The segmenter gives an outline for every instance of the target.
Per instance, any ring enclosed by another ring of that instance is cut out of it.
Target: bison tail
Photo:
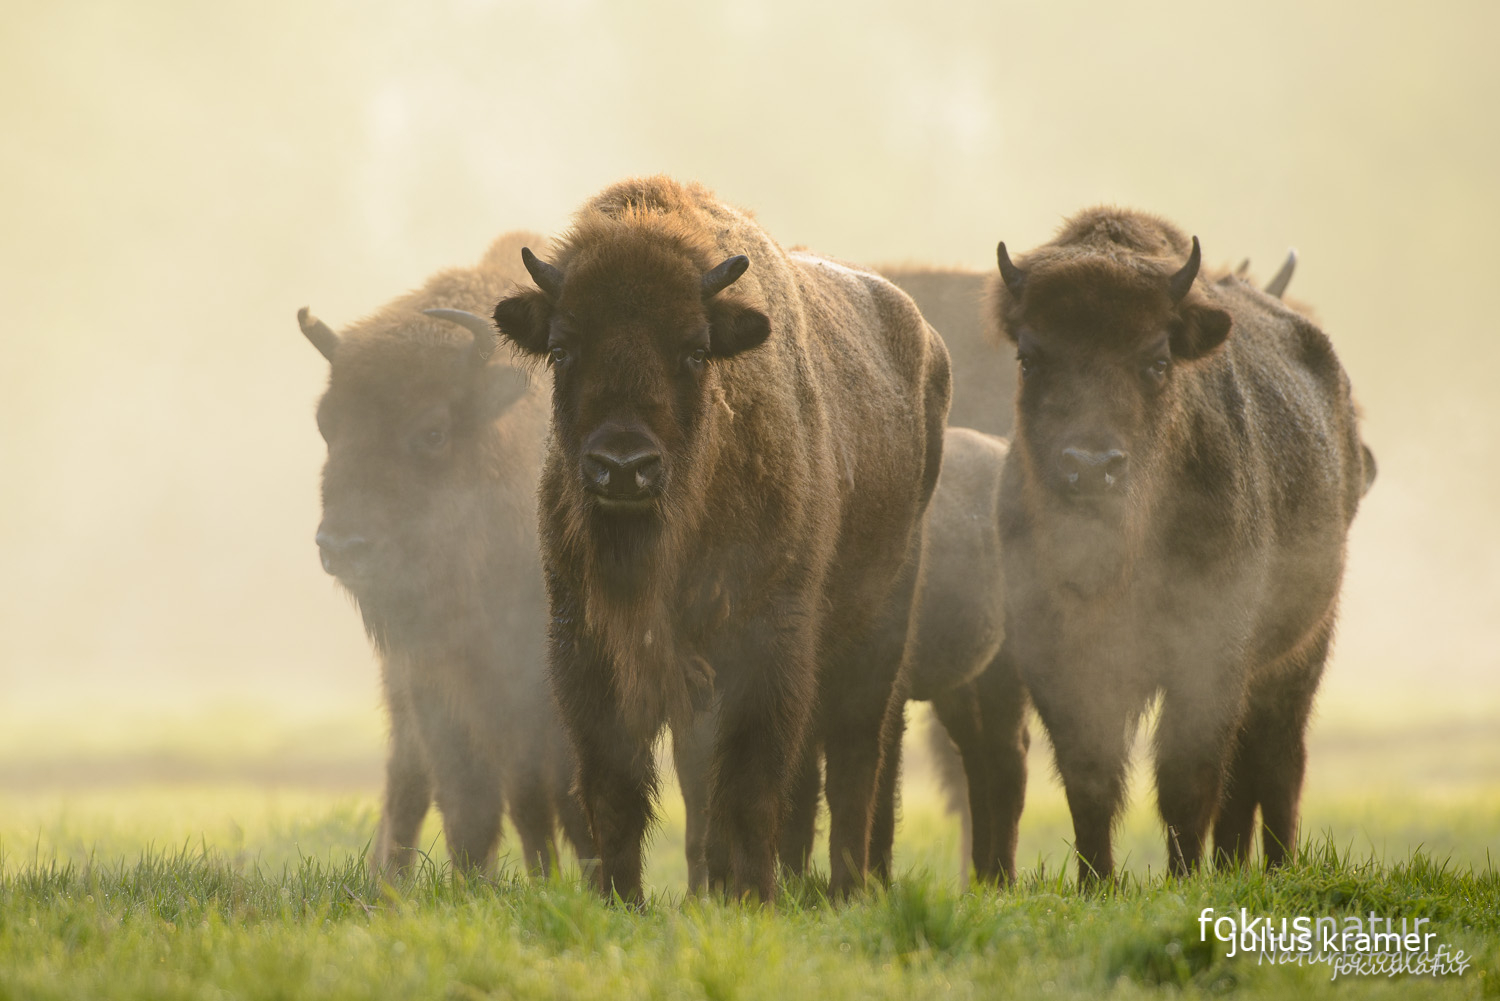
[[[952,397],[952,379],[950,358],[946,346],[936,332],[928,325],[930,351],[924,397],[926,428],[926,459],[923,472],[922,501],[924,508],[934,493],[941,465],[945,430]]]

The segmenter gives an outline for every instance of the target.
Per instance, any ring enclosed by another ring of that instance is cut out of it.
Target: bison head
[[[543,262],[525,249],[522,259],[538,288],[521,290],[500,301],[493,312],[497,326],[523,353],[546,358],[553,375],[553,477],[560,471],[570,508],[604,536],[648,533],[686,503],[695,466],[708,444],[710,410],[719,396],[718,364],[765,342],[771,329],[765,313],[723,292],[745,273],[751,262],[742,254],[717,262],[687,243],[648,229],[620,227],[588,239],[575,239],[560,267]]]
[[[1003,243],[999,244],[1001,326],[1016,346],[1021,376],[1017,399],[1017,439],[1035,480],[1063,508],[1088,516],[1119,517],[1165,456],[1182,389],[1179,369],[1213,353],[1230,334],[1230,315],[1193,289],[1202,256],[1196,236],[1186,264],[1165,264],[1154,255],[1053,245],[1041,249],[1022,268],[1011,261]]]
[[[303,332],[331,364],[329,385],[317,408],[317,425],[329,448],[323,475],[323,518],[315,536],[322,564],[359,602],[368,622],[449,590],[439,580],[471,574],[484,532],[492,530],[507,459],[506,434],[495,423],[527,390],[525,374],[489,357],[496,338],[487,320],[468,312],[434,309],[401,317],[395,324],[373,321],[358,335],[341,338],[304,308],[298,315]],[[537,461],[515,474],[521,494],[528,493]]]

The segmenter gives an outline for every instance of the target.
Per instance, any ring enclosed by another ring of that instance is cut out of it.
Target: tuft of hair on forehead
[[[651,311],[661,306],[661,291],[676,288],[697,301],[702,275],[728,257],[716,238],[725,230],[724,221],[716,216],[713,195],[699,184],[680,184],[665,176],[621,181],[584,205],[575,216],[571,227],[555,245],[554,263],[573,280],[584,279],[592,300],[607,301],[612,309]]]
[[[1018,259],[1017,266],[1027,274],[1024,307],[996,277],[991,292],[1001,329],[1013,339],[1022,323],[1038,324],[1056,331],[1087,332],[1091,340],[1129,335],[1144,319],[1158,315],[1168,306],[1165,280],[1183,266],[1191,252],[1192,240],[1170,222],[1148,213],[1104,206],[1087,209],[1066,220],[1055,239]]]
[[[608,252],[623,255],[637,253],[649,258],[662,258],[668,255],[690,262],[700,273],[718,264],[714,225],[700,211],[696,203],[684,197],[673,198],[659,197],[670,192],[657,187],[648,189],[648,197],[624,197],[620,186],[609,190],[578,212],[570,229],[562,238],[557,256],[558,264],[566,271],[576,264],[586,263],[580,257],[591,253]]]
[[[1097,206],[1079,212],[1065,222],[1048,247],[1087,247],[1098,253],[1111,255],[1119,253],[1167,258],[1180,257],[1184,262],[1191,251],[1191,239],[1170,222],[1152,214],[1110,206]]]

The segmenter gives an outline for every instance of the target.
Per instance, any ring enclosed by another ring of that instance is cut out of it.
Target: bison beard
[[[1006,585],[1006,655],[1017,665],[1052,740],[1074,823],[1080,883],[1112,875],[1111,827],[1122,803],[1129,739],[1143,710],[1160,694],[1161,712],[1155,735],[1156,782],[1171,871],[1182,875],[1199,864],[1210,824],[1220,858],[1235,863],[1248,857],[1256,812],[1261,816],[1266,861],[1276,865],[1295,847],[1308,715],[1326,657],[1343,572],[1346,532],[1374,468],[1360,439],[1347,379],[1322,331],[1278,300],[1290,267],[1263,293],[1233,275],[1204,281],[1198,244],[1163,221],[1138,213],[1102,209],[1081,213],[1051,242],[1014,264],[1002,243],[993,300],[1000,327],[1017,348],[1021,372],[1014,447],[1002,479],[1001,532]]]
[[[750,218],[720,203],[704,189],[659,177],[618,183],[584,206],[550,263],[522,255],[536,285],[499,302],[495,322],[521,351],[550,359],[554,383],[552,436],[540,493],[543,550],[551,614],[552,681],[578,760],[578,785],[599,853],[601,890],[633,901],[641,897],[641,854],[657,788],[651,741],[664,723],[681,733],[711,692],[716,703],[705,856],[713,885],[769,899],[774,893],[775,849],[786,797],[810,741],[828,746],[833,892],[848,893],[864,879],[882,745],[899,713],[900,648],[893,649],[874,612],[913,577],[902,568],[937,475],[948,392],[947,354],[907,297],[876,276],[811,257],[785,254]]]

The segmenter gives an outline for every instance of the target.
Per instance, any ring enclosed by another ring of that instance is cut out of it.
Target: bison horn
[[[441,308],[423,310],[424,314],[456,324],[470,331],[474,336],[471,360],[477,365],[486,362],[493,351],[498,341],[498,334],[491,322],[475,314],[462,310]]]
[[[1025,271],[1016,266],[1011,260],[1004,242],[998,243],[997,254],[999,269],[1004,283],[1011,294],[1018,297],[1022,294],[1027,276]]]
[[[1192,250],[1188,260],[1184,266],[1169,279],[1169,294],[1173,303],[1181,302],[1190,290],[1198,272],[1201,262],[1201,250],[1198,238],[1193,236]]]
[[[542,261],[533,254],[529,248],[523,247],[521,252],[524,265],[538,287],[552,300],[556,300],[560,294],[565,277],[558,268]]]
[[[703,275],[701,284],[702,298],[707,300],[738,280],[749,267],[749,258],[744,255],[737,255],[727,259]]]
[[[1274,296],[1278,299],[1282,297],[1293,275],[1297,259],[1296,249],[1290,249],[1286,259],[1276,274],[1265,287],[1265,292]]]
[[[340,337],[322,321],[311,315],[308,307],[302,307],[296,315],[302,332],[324,357],[331,362],[340,343]]]

